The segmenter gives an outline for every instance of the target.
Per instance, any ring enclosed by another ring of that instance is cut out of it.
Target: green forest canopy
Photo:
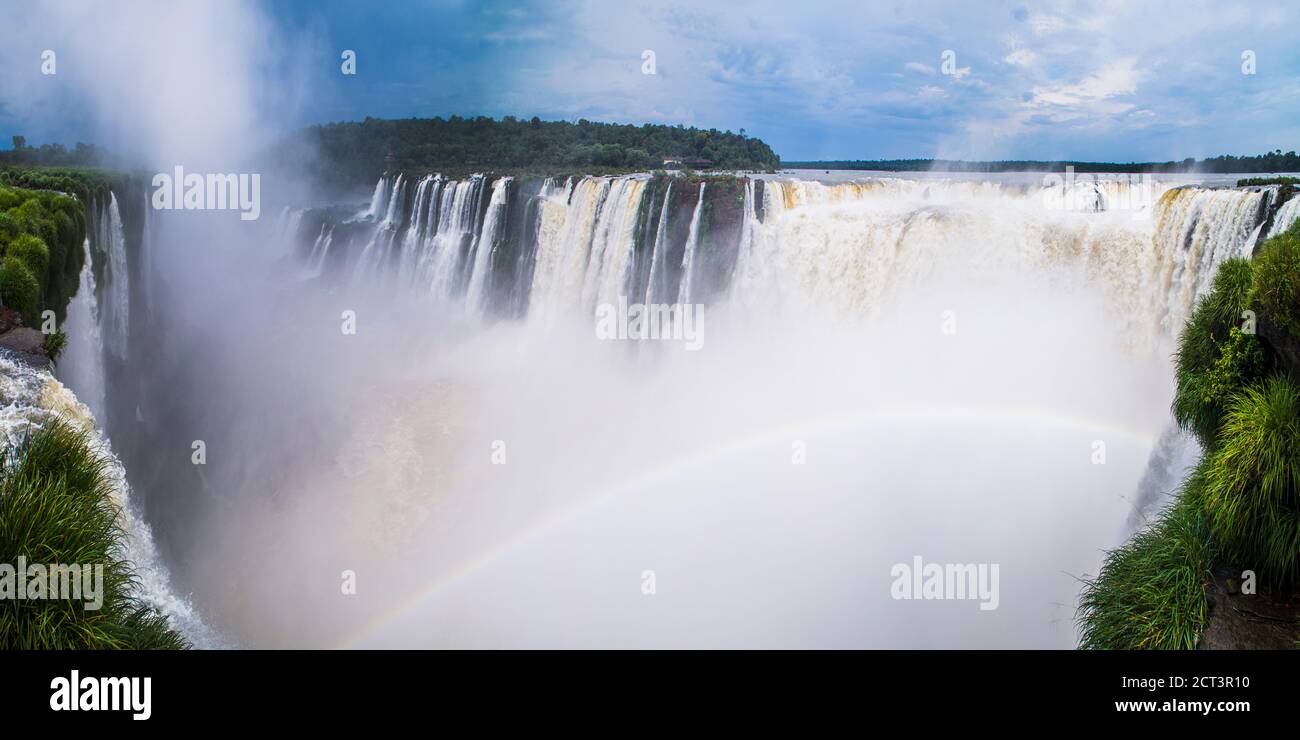
[[[634,125],[599,123],[582,119],[577,122],[525,120],[508,116],[499,120],[485,117],[465,118],[454,116],[447,118],[384,120],[369,118],[362,122],[335,123],[307,128],[292,135],[286,147],[281,148],[282,156],[304,156],[314,150],[319,153],[318,168],[321,175],[371,182],[389,167],[385,160],[391,152],[395,168],[457,171],[476,169],[510,170],[549,173],[559,170],[592,169],[641,171],[663,167],[666,159],[707,159],[715,169],[772,171],[780,166],[780,159],[765,142],[741,133],[652,124]]]
[[[1127,163],[1027,160],[977,161],[922,159],[794,161],[784,162],[782,166],[791,169],[818,169],[865,170],[907,172],[917,171],[972,172],[981,173],[998,172],[1057,171],[1070,165],[1080,172],[1101,172],[1114,173],[1137,172],[1259,173],[1300,172],[1300,157],[1293,150],[1284,154],[1280,149],[1263,155],[1243,156],[1224,155],[1202,160],[1188,158],[1181,161]]]

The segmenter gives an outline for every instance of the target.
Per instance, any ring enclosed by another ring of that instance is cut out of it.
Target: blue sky
[[[1276,1],[1234,5],[1212,2],[879,2],[673,2],[305,2],[254,3],[240,19],[252,18],[279,54],[251,71],[259,88],[294,91],[294,95],[263,94],[259,115],[281,127],[335,120],[460,114],[667,123],[740,130],[765,139],[785,159],[909,157],[1152,160],[1296,149],[1300,130],[1300,48],[1294,41],[1300,7]],[[73,95],[8,97],[0,86],[0,137],[23,132],[32,141],[95,139],[95,114]],[[339,51],[357,51],[357,76],[339,73]],[[40,46],[42,19],[16,43]],[[4,59],[15,90],[33,87]],[[642,74],[644,50],[655,53],[655,75]],[[1253,52],[1256,74],[1243,74],[1243,52]],[[232,33],[217,16],[204,33]]]

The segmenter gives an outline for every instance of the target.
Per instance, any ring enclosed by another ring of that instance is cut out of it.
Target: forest
[[[276,150],[283,165],[306,161],[312,174],[333,181],[373,183],[383,171],[398,169],[458,172],[491,170],[553,174],[558,171],[632,172],[662,168],[666,159],[706,160],[712,169],[773,171],[780,166],[780,159],[766,143],[745,133],[652,124],[632,125],[601,123],[582,119],[576,122],[525,119],[452,116],[448,118],[385,120],[375,119],[315,126],[293,133]]]
[[[1066,167],[1073,167],[1077,172],[1112,173],[1269,173],[1300,171],[1300,156],[1293,151],[1283,153],[1280,149],[1263,155],[1249,156],[1223,155],[1200,160],[1191,157],[1180,161],[1129,163],[1106,162],[1027,160],[976,161],[929,159],[855,160],[787,161],[782,166],[787,169],[865,170],[903,172],[926,171],[985,173],[1008,172],[1058,171]]]

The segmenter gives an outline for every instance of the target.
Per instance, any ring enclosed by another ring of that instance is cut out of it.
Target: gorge
[[[1298,215],[1281,187],[1157,180],[1144,201],[1111,182],[1065,198],[1031,177],[736,176],[466,177],[397,172],[376,181],[368,203],[305,207],[286,202],[257,224],[206,213],[200,229],[181,214],[149,209],[144,184],[131,181],[91,205],[87,261],[67,319],[70,343],[56,373],[93,413],[129,472],[131,553],[143,572],[141,591],[196,646],[480,645],[1072,646],[1076,584],[1165,501],[1200,450],[1170,419],[1170,361],[1180,329],[1223,260],[1247,254]],[[1001,606],[973,622],[958,610],[918,613],[889,598],[891,565],[917,559],[1001,564]],[[699,352],[635,351],[595,339],[593,313],[618,302],[704,305],[710,331]],[[339,573],[356,574],[362,599],[339,593]],[[653,600],[637,590],[644,571],[658,574]],[[200,466],[189,455],[192,441],[204,440],[210,457]],[[339,332],[340,311],[355,312],[356,335]],[[196,285],[221,287],[196,301]]]

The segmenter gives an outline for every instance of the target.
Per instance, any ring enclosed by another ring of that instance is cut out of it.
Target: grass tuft
[[[1080,647],[1084,649],[1193,649],[1207,620],[1208,603],[1205,588],[1210,579],[1213,556],[1205,514],[1191,502],[1194,490],[1205,486],[1204,473],[1199,467],[1185,483],[1183,494],[1154,523],[1123,546],[1108,553],[1097,579],[1086,581],[1079,607]]]
[[[1292,584],[1300,580],[1300,388],[1285,375],[1270,378],[1262,387],[1247,388],[1236,395],[1224,423],[1219,447],[1207,457],[1207,485],[1199,489],[1199,503],[1207,513],[1213,535],[1228,560],[1257,570],[1264,581],[1276,584]]]
[[[103,564],[103,606],[97,610],[85,610],[83,601],[71,599],[0,599],[0,649],[180,649],[189,645],[169,627],[165,618],[130,595],[136,579],[130,564],[122,558],[122,538],[106,472],[107,461],[95,453],[85,434],[59,421],[32,433],[20,446],[6,451],[0,471],[0,562],[14,566],[21,555],[29,563],[74,565]]]
[[[1234,391],[1263,377],[1270,364],[1258,337],[1241,331],[1242,313],[1250,307],[1252,284],[1252,263],[1242,257],[1224,261],[1216,274],[1212,290],[1202,297],[1186,324],[1180,338],[1176,366],[1176,393],[1172,408],[1175,418],[1182,427],[1192,432],[1206,450],[1216,445],[1227,406]]]

